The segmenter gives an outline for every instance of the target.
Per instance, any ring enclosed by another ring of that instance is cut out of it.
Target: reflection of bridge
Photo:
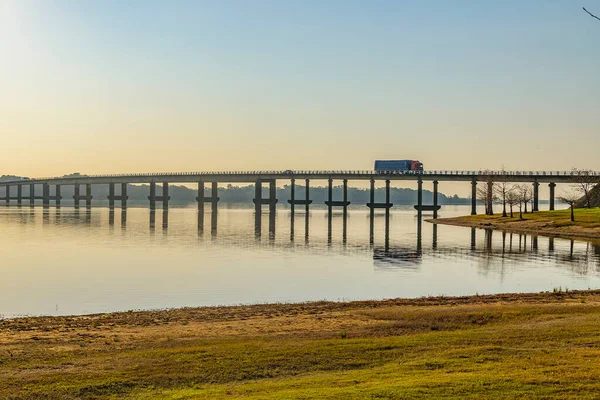
[[[292,214],[288,232],[276,232],[276,211],[270,208],[267,225],[268,240],[263,239],[263,218],[254,218],[254,235],[245,233],[232,235],[229,233],[219,239],[218,244],[244,249],[265,247],[293,251],[299,249],[311,253],[326,253],[337,252],[341,254],[353,253],[372,256],[374,265],[379,268],[400,268],[415,269],[422,263],[423,257],[436,257],[464,259],[474,258],[481,262],[488,262],[496,260],[519,260],[525,255],[538,259],[568,264],[584,265],[594,257],[600,262],[600,245],[590,243],[585,253],[576,249],[574,240],[558,239],[569,246],[561,246],[557,252],[554,238],[544,238],[544,249],[539,245],[540,239],[536,236],[470,228],[471,236],[463,245],[440,245],[438,239],[438,225],[432,224],[432,237],[423,239],[421,219],[416,220],[417,226],[413,243],[399,245],[390,242],[390,227],[386,217],[385,232],[383,243],[375,245],[373,234],[373,220],[370,218],[370,235],[368,241],[347,240],[347,214],[341,214],[342,221],[341,242],[333,242],[332,215],[327,213],[327,236],[319,239],[310,238],[310,214],[303,214],[303,227],[300,238],[296,233],[296,219]],[[92,212],[88,210],[63,213],[57,208],[53,216],[61,223],[76,223],[92,224]],[[114,210],[109,211],[108,223],[112,228],[119,219],[122,230],[127,230],[127,209],[122,209],[118,217]],[[23,223],[36,217],[33,210],[23,212],[1,214],[2,219],[13,219]],[[210,237],[214,239],[218,238],[218,213],[212,212],[210,223]],[[164,233],[168,235],[169,211],[164,209],[159,215],[159,223]],[[156,231],[157,211],[149,211],[149,233]],[[204,235],[205,229],[203,218],[198,219],[197,234],[200,237]],[[50,223],[51,211],[45,210],[42,217],[44,223]],[[483,235],[484,240],[478,244],[478,235]]]
[[[554,190],[556,183],[573,183],[579,176],[573,172],[549,171],[426,171],[420,172],[408,171],[404,172],[394,171],[251,171],[138,174],[73,176],[29,179],[0,182],[0,187],[5,188],[5,202],[9,205],[12,199],[20,205],[25,200],[34,205],[36,200],[41,200],[44,206],[49,206],[52,200],[58,208],[61,203],[61,185],[74,185],[74,205],[78,208],[83,200],[88,209],[92,206],[92,185],[109,185],[109,207],[113,209],[117,201],[123,209],[127,207],[127,184],[150,184],[148,200],[150,209],[155,209],[157,201],[162,204],[163,209],[167,209],[169,204],[169,183],[192,183],[198,185],[198,208],[203,209],[206,202],[210,203],[213,211],[217,210],[218,198],[218,183],[254,183],[256,187],[254,202],[258,212],[263,204],[276,207],[276,180],[289,180],[291,184],[291,196],[290,203],[293,211],[296,205],[301,205],[308,209],[312,201],[310,197],[310,180],[328,180],[328,198],[326,202],[329,209],[339,206],[346,210],[349,203],[347,199],[347,180],[370,181],[371,185],[369,205],[372,217],[375,208],[384,208],[388,213],[390,206],[390,181],[402,181],[409,180],[418,182],[418,212],[421,214],[423,181],[433,181],[433,208],[437,208],[438,182],[443,181],[457,181],[470,182],[472,186],[472,213],[476,214],[476,182],[500,181],[513,182],[528,182],[533,184],[533,210],[537,212],[539,201],[539,184],[548,182],[550,190],[550,210],[554,209]],[[386,181],[386,199],[384,203],[374,203],[375,181]],[[343,180],[343,199],[334,201],[332,194],[332,180]],[[304,181],[306,189],[304,199],[296,199],[295,194],[295,184],[297,180]],[[262,199],[262,183],[268,183],[270,187],[268,199]],[[211,186],[210,196],[206,197],[204,188],[207,183]],[[157,195],[157,183],[163,187]],[[12,194],[11,187],[16,187],[16,194]],[[593,176],[600,176],[600,172],[592,172]],[[81,186],[85,186],[85,193],[81,193]],[[117,194],[116,186],[120,186],[120,193]],[[434,219],[438,211],[434,210]],[[38,185],[42,190],[40,195]]]

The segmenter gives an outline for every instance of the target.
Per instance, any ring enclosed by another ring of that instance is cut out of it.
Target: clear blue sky
[[[0,173],[35,176],[56,175],[77,171],[84,173],[242,169],[368,169],[376,158],[419,158],[427,169],[498,169],[569,169],[573,167],[600,169],[598,150],[600,95],[600,22],[583,13],[582,6],[600,15],[600,0],[562,1],[175,1],[50,1],[0,0]]]

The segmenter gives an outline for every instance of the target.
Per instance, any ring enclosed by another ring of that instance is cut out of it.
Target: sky
[[[459,1],[248,0],[190,1],[60,1],[0,0],[0,173],[34,177],[57,176],[73,172],[96,174],[107,173],[278,169],[372,169],[374,159],[419,159],[427,170],[449,169],[568,170],[574,167],[600,170],[598,151],[600,96],[600,23],[582,11],[582,5],[600,16],[600,0]]]

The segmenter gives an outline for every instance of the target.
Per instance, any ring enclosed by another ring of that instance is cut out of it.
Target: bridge
[[[212,172],[154,173],[96,175],[80,175],[59,177],[31,178],[0,182],[0,186],[5,188],[5,202],[8,206],[13,199],[19,205],[28,200],[30,205],[34,205],[36,200],[42,200],[42,204],[47,207],[53,202],[59,208],[61,204],[61,185],[74,185],[74,204],[77,209],[83,200],[88,209],[92,206],[92,185],[108,185],[109,189],[108,199],[110,208],[114,208],[117,201],[123,209],[127,207],[127,184],[150,184],[148,199],[150,209],[154,210],[159,202],[164,210],[169,208],[169,183],[198,184],[198,210],[203,210],[206,203],[210,203],[213,211],[218,210],[218,183],[255,183],[255,197],[253,201],[258,213],[264,203],[274,208],[277,202],[276,193],[277,181],[285,180],[291,182],[291,198],[289,202],[293,213],[295,206],[304,206],[308,212],[310,203],[310,180],[328,180],[328,199],[325,203],[330,211],[334,207],[342,207],[345,213],[350,203],[347,199],[347,184],[349,180],[360,181],[370,181],[370,201],[366,205],[371,209],[371,217],[375,208],[384,208],[387,214],[393,205],[390,201],[390,189],[391,181],[416,181],[418,185],[418,198],[416,206],[420,217],[423,208],[422,195],[424,182],[431,182],[433,186],[433,202],[434,218],[437,217],[437,198],[439,182],[449,181],[460,182],[470,182],[472,186],[472,215],[476,214],[476,187],[479,182],[496,182],[529,183],[533,185],[533,211],[539,211],[539,184],[548,184],[550,193],[549,210],[555,210],[555,187],[557,183],[575,183],[580,176],[576,171],[450,171],[445,170],[423,171],[408,171],[336,170],[332,171],[287,170],[283,171],[234,171]],[[374,199],[375,181],[384,181],[386,186],[386,199],[384,203],[376,203]],[[343,182],[343,199],[333,199],[333,180]],[[305,198],[299,200],[295,195],[296,181],[303,181],[306,187]],[[269,184],[269,198],[262,198],[262,184]],[[206,184],[211,184],[210,196],[205,196],[204,189]],[[591,172],[587,174],[596,177],[600,180],[600,172]],[[488,208],[492,206],[492,196],[488,196]],[[28,187],[27,195],[23,194],[23,187]],[[160,195],[157,192],[157,184],[161,185]],[[54,194],[51,195],[50,187],[54,185]],[[116,192],[116,186],[120,186],[120,193]],[[10,190],[16,188],[15,194]],[[85,192],[80,191],[85,186]]]

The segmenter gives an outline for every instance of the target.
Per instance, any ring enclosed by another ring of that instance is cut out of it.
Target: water
[[[226,208],[222,204],[216,220],[208,209],[201,230],[196,209],[171,209],[166,216],[160,209],[153,217],[147,208],[131,208],[124,215],[118,209],[112,214],[105,208],[77,211],[71,208],[56,209],[0,207],[0,274],[0,312],[1,316],[82,314],[121,310],[249,303],[373,299],[404,297],[546,291],[555,288],[584,289],[600,287],[600,245],[586,242],[526,236],[512,235],[503,233],[421,223],[421,237],[415,211],[409,207],[394,207],[389,219],[389,234],[386,240],[386,222],[383,212],[376,213],[371,239],[368,211],[358,208],[349,210],[345,236],[342,212],[333,212],[330,234],[326,209],[315,209],[309,214],[307,236],[305,213],[296,211],[293,227],[289,209],[280,208],[271,216],[265,207],[259,225],[251,208]],[[445,206],[440,213],[441,217],[468,214],[471,208],[462,206]]]

